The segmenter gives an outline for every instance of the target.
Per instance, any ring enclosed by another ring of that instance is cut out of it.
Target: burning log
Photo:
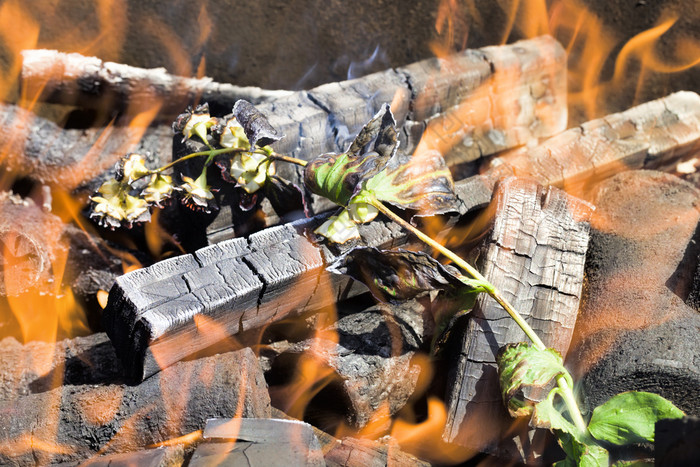
[[[261,104],[257,107],[285,137],[272,145],[277,152],[306,160],[323,153],[345,151],[357,133],[385,103],[390,102],[401,131],[402,149],[408,153],[413,152],[421,139],[419,150],[438,149],[444,154],[449,165],[457,165],[563,131],[566,124],[565,53],[559,44],[550,37],[541,37],[505,46],[468,50],[447,59],[433,59],[347,81],[327,84]],[[210,243],[233,237],[235,233],[230,223],[238,217],[225,205],[207,229]],[[287,164],[277,164],[277,175],[301,187],[303,176],[298,167]],[[310,211],[318,213],[332,208],[327,200],[314,196]],[[267,205],[264,214],[274,222],[276,217]]]
[[[55,389],[64,384],[69,385],[113,384],[122,382],[123,378],[121,365],[107,336],[103,333],[98,333],[85,337],[78,337],[54,343],[35,341],[22,345],[13,338],[6,338],[0,341],[0,400],[5,401],[14,400],[29,394],[41,393]]]
[[[545,188],[525,179],[509,178],[500,184],[490,207],[494,219],[491,234],[480,250],[477,267],[488,280],[505,295],[515,309],[519,311],[547,346],[555,348],[564,355],[568,349],[576,319],[583,278],[584,264],[592,206],[555,188]],[[444,434],[447,441],[479,449],[490,448],[501,439],[513,422],[503,406],[496,367],[496,355],[502,345],[528,340],[525,334],[500,306],[488,296],[480,295],[465,328],[458,337],[459,355],[449,375],[447,401],[448,417]]]
[[[147,155],[152,166],[160,166],[168,162],[172,151],[172,129],[165,125],[147,128],[135,125],[114,125],[103,128],[79,129],[62,129],[54,123],[19,107],[5,104],[0,106],[0,124],[4,128],[0,137],[3,154],[2,167],[16,177],[28,177],[39,183],[61,187],[69,191],[87,184],[86,191],[94,191],[102,181],[93,179],[101,175],[125,154],[132,151]]]
[[[420,370],[419,366],[412,363],[412,358],[423,343],[424,327],[423,316],[428,312],[423,305],[414,300],[400,306],[382,304],[374,305],[358,310],[346,305],[338,310],[339,317],[336,323],[318,331],[321,336],[337,336],[337,342],[320,336],[297,343],[279,342],[267,346],[261,353],[270,355],[272,372],[281,365],[289,366],[289,359],[280,357],[287,355],[302,355],[315,360],[334,371],[343,390],[343,398],[349,401],[348,411],[343,417],[343,421],[360,428],[372,420],[376,421],[380,410],[387,409],[386,416],[396,414],[405,404],[415,389]],[[281,384],[281,388],[271,387],[271,392],[274,402],[276,393],[285,394],[285,386]],[[285,404],[282,399],[276,406]],[[278,359],[285,363],[277,363]]]
[[[187,466],[194,467],[204,467],[212,465],[229,465],[274,466],[278,465],[307,466],[326,466],[320,444],[311,425],[296,420],[276,419],[235,418],[233,419],[216,419],[208,420],[203,433],[204,443],[200,443]]]
[[[642,104],[625,111],[587,122],[552,137],[533,149],[520,151],[511,155],[494,159],[494,170],[501,173],[509,171],[515,175],[533,178],[542,184],[558,186],[574,196],[585,196],[594,184],[621,171],[645,168],[663,168],[668,165],[674,165],[684,157],[696,153],[700,148],[700,96],[692,92],[678,92],[664,98]]]
[[[388,443],[366,439],[358,439],[346,437],[336,442],[333,446],[325,455],[326,466],[333,467],[396,466],[396,467],[429,466],[430,464],[400,450],[399,446],[394,446]]]
[[[116,385],[95,385],[65,386],[46,392],[24,396],[16,400],[0,404],[0,411],[5,421],[0,437],[0,462],[4,465],[29,465],[68,462],[85,459],[98,451],[102,453],[120,452],[136,450],[202,429],[208,418],[237,416],[262,418],[270,416],[270,402],[263,376],[253,353],[249,348],[198,360],[180,363],[136,386]]]
[[[347,278],[326,273],[324,268],[350,247],[318,245],[309,241],[304,232],[313,230],[325,221],[329,213],[267,229],[245,238],[236,238],[201,249],[192,254],[172,258],[120,277],[111,291],[102,322],[113,343],[129,378],[139,381],[167,366],[228,336],[278,320],[292,312],[299,313],[321,308],[366,291],[365,287]],[[407,244],[411,237],[394,222],[377,220],[359,227],[365,245],[383,248],[394,248]],[[201,325],[204,329],[213,325],[219,332],[204,332],[197,330]],[[462,184],[456,183],[457,195],[462,192]],[[472,203],[465,199],[462,204],[468,206]]]
[[[594,201],[597,207],[592,223],[591,241],[586,266],[586,278],[580,315],[577,322],[569,359],[574,375],[580,379],[586,405],[593,408],[617,393],[630,390],[641,390],[660,394],[689,414],[700,415],[700,376],[697,365],[700,358],[700,343],[697,338],[700,325],[700,317],[696,311],[682,303],[692,280],[693,264],[698,253],[697,228],[700,217],[700,190],[674,176],[653,171],[634,171],[618,175],[599,185]]]
[[[49,102],[102,110],[107,109],[125,110],[129,105],[136,105],[140,108],[160,107],[157,112],[167,120],[182,112],[187,105],[199,102],[208,102],[212,110],[224,114],[230,112],[236,100],[243,99],[255,103],[276,99],[289,95],[290,91],[266,90],[256,87],[241,87],[230,84],[214,82],[211,78],[188,78],[169,74],[164,68],[146,69],[110,62],[104,62],[96,57],[88,57],[75,53],[64,53],[54,50],[24,50],[22,54],[21,84],[25,93]]]
[[[84,462],[79,463],[79,467],[117,467],[121,466],[125,467],[129,466],[148,467],[174,467],[184,465],[184,448],[180,445],[175,446],[161,447],[154,449],[148,449],[134,452],[111,454],[92,458]]]

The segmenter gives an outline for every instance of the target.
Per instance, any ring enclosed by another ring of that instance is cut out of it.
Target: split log
[[[244,87],[215,82],[210,78],[188,78],[169,74],[164,68],[146,69],[110,62],[104,62],[96,57],[89,57],[74,53],[64,53],[54,50],[22,50],[21,87],[27,96],[36,96],[43,101],[77,106],[91,109],[124,111],[129,105],[144,108],[159,107],[158,112],[163,120],[170,120],[185,109],[187,105],[199,102],[208,102],[212,110],[222,115],[230,112],[236,100],[241,99],[257,103],[290,95],[290,91],[266,90],[256,87]]]
[[[80,129],[62,129],[54,123],[19,107],[3,104],[0,108],[0,124],[3,129],[0,135],[0,145],[3,149],[2,167],[14,177],[27,177],[39,183],[55,186],[71,191],[79,187],[90,193],[98,188],[103,179],[113,176],[108,170],[127,152],[136,152],[146,155],[148,164],[155,167],[165,165],[172,157],[172,129],[167,125],[146,128],[138,125],[129,125],[125,122],[102,128]]]
[[[297,420],[277,419],[233,418],[235,419],[208,419],[202,438],[207,442],[200,443],[188,464],[191,467],[202,467],[214,465],[289,466],[326,466],[320,444],[311,425]]]
[[[366,287],[347,278],[326,273],[325,266],[355,244],[339,245],[315,244],[305,236],[327,219],[328,213],[263,230],[246,238],[235,238],[198,250],[194,253],[165,260],[143,269],[132,272],[118,278],[110,293],[108,303],[103,316],[103,324],[124,366],[128,378],[139,381],[167,366],[205,348],[223,338],[250,329],[260,327],[294,312],[299,314],[324,307],[366,291]],[[398,225],[389,221],[376,220],[359,226],[364,245],[382,248],[400,247],[414,240]],[[214,326],[221,332],[206,332],[197,329]],[[457,195],[462,192],[462,184],[456,183]],[[468,206],[473,202],[464,198],[461,205]]]
[[[566,57],[562,48],[552,37],[542,37],[504,46],[468,50],[444,59],[429,59],[397,69],[391,69],[352,80],[326,84],[308,91],[299,91],[289,96],[261,104],[257,107],[285,137],[272,145],[277,152],[306,160],[328,152],[344,152],[361,128],[389,101],[400,129],[401,148],[408,153],[413,152],[422,136],[421,150],[432,148],[442,151],[451,166],[473,161],[483,156],[525,144],[532,140],[550,136],[565,129],[567,112],[565,79]],[[249,218],[245,213],[231,214],[231,206],[225,205],[207,229],[211,243],[235,236],[230,222],[238,217]],[[277,175],[302,187],[303,170],[293,164],[277,164]],[[310,211],[318,213],[332,208],[328,201],[313,195]],[[274,210],[266,206],[263,214],[275,220]]]
[[[698,338],[700,315],[682,302],[691,286],[692,265],[700,248],[696,241],[700,215],[700,190],[675,176],[654,171],[631,171],[616,176],[600,184],[593,200],[596,206],[586,267],[586,279],[579,318],[577,322],[568,362],[573,374],[580,382],[585,405],[592,409],[617,393],[630,390],[641,390],[661,394],[689,414],[700,415],[700,374],[697,363],[700,359],[700,342]]]
[[[423,345],[425,330],[424,316],[430,312],[423,305],[412,300],[400,306],[380,304],[360,308],[344,306],[337,310],[338,320],[330,326],[319,330],[320,336],[336,336],[337,340],[318,337],[295,343],[285,341],[273,343],[261,350],[261,354],[270,359],[272,372],[285,365],[284,372],[290,372],[291,359],[283,357],[303,355],[305,359],[313,359],[325,367],[332,369],[337,377],[333,384],[342,388],[341,398],[348,401],[349,406],[343,408],[342,421],[360,429],[372,421],[377,421],[381,418],[395,415],[404,406],[414,392],[421,368],[412,361],[416,351]],[[276,406],[282,407],[290,401],[285,400],[286,382],[270,387],[271,396]],[[308,405],[307,411],[323,411],[325,407],[315,407]]]
[[[25,395],[46,392],[64,385],[119,384],[123,379],[121,365],[106,334],[96,333],[86,337],[77,337],[53,343],[35,341],[22,345],[13,338],[6,338],[0,341],[0,400],[4,401],[15,400]]]
[[[509,171],[514,175],[533,178],[543,185],[553,185],[564,189],[567,193],[587,199],[589,190],[599,182],[619,172],[643,168],[660,169],[675,165],[685,157],[696,154],[700,149],[700,96],[695,93],[684,91],[642,104],[625,111],[590,121],[552,137],[533,149],[520,151],[509,156],[494,158],[492,170]]]
[[[182,362],[137,386],[115,385],[97,385],[65,386],[46,392],[28,395],[15,400],[0,404],[0,411],[3,415],[3,429],[0,434],[0,464],[5,465],[43,465],[75,461],[87,458],[98,452],[103,453],[133,451],[202,429],[209,418],[238,416],[264,418],[270,416],[270,403],[265,381],[254,354],[249,348],[189,362]]]
[[[508,178],[499,185],[490,209],[493,220],[492,231],[482,247],[478,249],[477,269],[497,287],[533,328],[548,347],[553,347],[564,355],[568,349],[576,319],[581,290],[592,206],[555,188],[546,188],[526,179]],[[447,441],[482,450],[493,447],[514,423],[504,408],[500,392],[496,366],[496,355],[504,344],[527,341],[526,335],[494,300],[483,294],[478,299],[462,332],[457,332],[458,352],[448,378],[447,410],[448,414],[444,437]]]

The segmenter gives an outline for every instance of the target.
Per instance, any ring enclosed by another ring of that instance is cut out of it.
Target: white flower
[[[123,170],[123,175],[129,184],[138,179],[150,173],[150,172],[145,165],[145,157],[139,154],[133,153],[121,160]]]
[[[378,214],[377,208],[370,204],[363,202],[352,202],[352,200],[348,206],[351,218],[358,223],[365,223],[369,222],[375,218]]]
[[[226,124],[220,138],[219,144],[225,148],[235,148],[248,149],[250,148],[250,144],[246,136],[243,128],[235,118],[231,118]]]
[[[172,177],[170,176],[157,173],[152,176],[150,181],[146,187],[142,192],[143,197],[148,203],[152,203],[160,207],[163,207],[161,203],[171,197],[173,190]]]
[[[339,214],[332,216],[314,231],[317,234],[322,236],[335,243],[345,243],[352,239],[359,239],[360,237],[359,230],[356,223],[351,217],[349,212],[347,209],[343,209]]]
[[[271,163],[266,154],[262,154],[254,152],[236,154],[231,161],[230,175],[247,193],[252,194],[261,188],[269,175],[274,174],[274,167]]]
[[[205,171],[195,180],[186,176],[181,176],[185,183],[178,188],[185,192],[182,202],[189,207],[195,209],[202,210],[205,212],[210,212],[214,202],[214,196],[211,190],[211,186],[207,184],[206,173]]]

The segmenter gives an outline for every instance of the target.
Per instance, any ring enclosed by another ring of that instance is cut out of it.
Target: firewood
[[[149,165],[160,166],[169,161],[172,153],[172,129],[167,125],[146,128],[138,125],[130,125],[125,121],[103,128],[77,129],[63,129],[54,123],[17,106],[2,104],[0,108],[0,123],[3,128],[0,138],[4,156],[1,166],[14,177],[28,177],[38,183],[57,186],[69,191],[82,186],[88,194],[98,188],[103,178],[112,176],[110,168],[127,152],[137,152],[148,156]]]
[[[327,219],[329,213],[263,230],[246,238],[235,238],[198,250],[194,253],[168,259],[118,278],[110,293],[109,300],[103,316],[103,325],[115,347],[129,378],[139,381],[167,366],[222,339],[220,333],[199,332],[194,320],[210,320],[228,336],[267,324],[292,312],[301,313],[321,308],[366,291],[366,287],[347,278],[326,273],[325,266],[356,244],[338,245],[315,244],[305,236]],[[359,226],[364,245],[385,248],[395,248],[414,241],[401,227],[390,221],[376,220]],[[457,195],[462,192],[462,184],[456,183]],[[472,203],[466,198],[461,205],[469,207]]]
[[[600,181],[621,171],[645,168],[652,169],[662,169],[669,165],[673,166],[687,156],[695,154],[700,150],[700,96],[692,92],[683,91],[636,106],[625,111],[590,121],[554,136],[532,149],[520,151],[512,155],[494,159],[494,170],[511,171],[514,175],[533,178],[543,185],[552,185],[562,188],[570,194],[586,198],[590,189]]]
[[[73,465],[76,467],[128,467],[132,466],[145,467],[177,467],[183,465],[185,456],[183,445],[170,446],[125,453],[110,454],[102,456],[94,457],[84,462],[78,462]],[[70,464],[61,464],[61,467],[74,467]]]
[[[186,106],[198,102],[208,102],[211,108],[222,115],[230,112],[236,100],[241,99],[256,103],[285,96],[292,92],[279,90],[266,90],[256,87],[241,87],[226,83],[218,83],[209,78],[189,78],[169,74],[164,68],[146,69],[110,62],[103,62],[100,58],[84,56],[77,53],[65,53],[54,50],[23,50],[22,57],[21,84],[25,93],[48,102],[78,106],[84,108],[125,110],[129,105],[144,108],[159,106],[158,112],[164,120],[170,119],[183,111]]]
[[[700,248],[697,241],[700,212],[700,190],[675,176],[655,171],[643,170],[620,174],[598,185],[594,199],[597,208],[593,217],[582,302],[569,356],[569,365],[574,376],[579,378],[584,402],[591,410],[617,393],[630,390],[639,390],[657,393],[670,400],[688,414],[700,415],[700,373],[696,370],[700,355],[700,342],[697,337],[700,321],[700,315],[682,301],[691,287],[694,262]]]
[[[417,466],[428,466],[430,464],[400,450],[398,446],[367,439],[358,439],[346,437],[336,442],[333,446],[325,455],[326,465],[334,467],[362,467],[369,466],[373,467],[390,466],[402,467]]]
[[[203,433],[203,442],[199,444],[188,465],[192,467],[198,466],[223,465],[298,466],[326,466],[320,444],[311,425],[297,420],[275,419],[235,418],[231,419],[209,419]]]
[[[55,389],[64,384],[70,385],[115,384],[123,382],[122,368],[106,333],[96,333],[89,336],[67,339],[54,343],[35,341],[23,345],[10,336],[0,341],[0,400],[5,401],[13,400],[29,394],[40,393]]]
[[[566,354],[575,324],[583,279],[584,264],[592,206],[555,188],[546,188],[526,179],[508,178],[499,185],[489,210],[493,220],[491,233],[478,251],[477,269],[507,298],[539,335],[546,345]],[[455,335],[456,353],[448,381],[447,406],[448,418],[443,436],[447,441],[482,450],[491,447],[501,439],[513,422],[505,410],[501,396],[495,362],[499,347],[509,343],[527,341],[525,334],[498,304],[488,296],[481,295],[462,330]]]
[[[270,402],[263,375],[250,348],[202,359],[180,363],[136,386],[118,385],[95,385],[65,386],[45,392],[27,395],[16,400],[0,403],[0,411],[3,415],[3,429],[0,433],[0,464],[5,465],[44,465],[81,460],[96,454],[137,450],[202,429],[209,418],[238,416],[264,418],[270,416]]]
[[[442,150],[451,166],[473,161],[483,156],[525,144],[531,140],[550,136],[564,130],[566,123],[565,54],[560,45],[550,37],[541,37],[505,46],[468,50],[445,59],[424,60],[398,69],[391,69],[352,80],[328,84],[263,103],[257,107],[285,137],[271,146],[279,153],[309,160],[325,152],[344,152],[357,133],[385,103],[390,102],[401,133],[401,148],[408,153],[412,153],[423,135],[422,147]],[[236,213],[236,208],[223,203],[221,211],[207,228],[210,244],[236,235],[235,228],[231,230],[231,219],[250,219],[250,213]],[[292,164],[276,164],[279,177],[301,186],[304,172]],[[332,208],[328,201],[313,195],[310,209],[314,214]],[[263,210],[267,226],[278,219],[268,205]],[[275,213],[280,217],[288,213]]]
[[[337,311],[339,320],[319,332],[323,336],[337,336],[337,341],[318,337],[295,343],[284,341],[267,345],[261,352],[271,363],[271,373],[282,364],[289,367],[289,359],[279,357],[302,355],[306,358],[312,358],[320,364],[333,370],[337,377],[337,382],[349,404],[342,416],[342,421],[360,429],[372,420],[376,420],[378,410],[388,408],[387,415],[394,415],[403,407],[414,391],[421,368],[411,362],[416,351],[422,346],[425,332],[424,315],[430,311],[414,300],[402,305],[374,304],[366,306],[364,301],[358,306],[348,306],[347,301]],[[284,406],[285,381],[270,389],[274,402],[276,393],[280,393],[280,400],[276,402],[276,406]],[[322,411],[324,407],[306,407],[310,411]],[[284,363],[276,363],[278,359]]]

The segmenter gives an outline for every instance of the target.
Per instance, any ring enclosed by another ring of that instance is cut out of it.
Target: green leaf
[[[564,367],[561,355],[554,349],[539,350],[527,343],[519,343],[515,344],[508,344],[500,349],[497,359],[501,390],[504,401],[511,415],[515,417],[531,414],[537,401],[530,400],[527,396],[532,389],[541,390],[553,385],[556,376],[565,375],[570,379],[568,372]]]
[[[684,413],[672,403],[659,395],[651,393],[630,391],[622,393],[612,397],[605,403],[594,409],[588,428],[591,433],[596,439],[618,445],[623,445],[648,441],[653,443],[654,439],[655,422],[662,419],[683,417]]]
[[[364,183],[363,190],[372,194],[378,199],[404,209],[410,209],[418,211],[420,216],[429,216],[457,211],[459,201],[454,192],[454,183],[450,172],[441,154],[435,150],[419,154],[415,154],[411,156],[398,152],[388,161],[385,168]]]
[[[557,389],[553,389],[545,400],[535,404],[531,420],[531,424],[533,427],[549,429],[555,431],[564,432],[578,439],[579,431],[574,424],[567,420],[562,414],[559,409],[555,408],[554,403],[554,397],[557,393]]]
[[[609,454],[607,450],[602,447],[595,444],[586,444],[580,441],[570,434],[558,432],[557,434],[559,443],[567,455],[565,460],[555,463],[554,466],[561,467],[577,466],[586,467],[609,467]]]

